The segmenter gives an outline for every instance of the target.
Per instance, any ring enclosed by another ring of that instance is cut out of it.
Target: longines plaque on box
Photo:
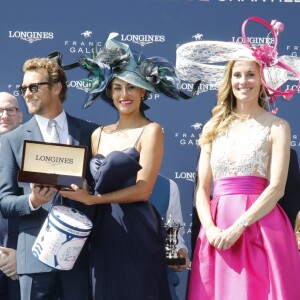
[[[24,140],[22,163],[18,176],[18,181],[23,182],[28,182],[43,185],[54,186],[60,189],[68,189],[73,183],[81,187],[83,186],[87,147],[61,144],[48,143]]]

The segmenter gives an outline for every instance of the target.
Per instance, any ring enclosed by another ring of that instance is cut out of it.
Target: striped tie
[[[49,125],[51,129],[51,133],[50,140],[51,143],[60,143],[59,136],[57,128],[57,122],[54,120],[49,120]]]

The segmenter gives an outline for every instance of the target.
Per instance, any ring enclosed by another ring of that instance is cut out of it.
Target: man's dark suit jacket
[[[4,246],[4,247],[16,249],[17,245],[18,227],[18,218],[13,219],[8,221],[9,220],[4,219],[0,215],[0,245]],[[15,280],[15,281],[6,276],[1,270],[0,272],[0,299],[19,300],[20,298],[20,290],[19,281]]]
[[[31,249],[40,230],[47,216],[52,203],[51,201],[35,211],[31,211],[29,207],[29,195],[31,192],[30,184],[17,181],[18,172],[21,166],[22,160],[23,140],[43,141],[40,129],[34,117],[27,122],[17,128],[13,131],[1,136],[0,145],[0,209],[3,217],[13,220],[10,218],[19,217],[18,231],[17,258],[17,268],[18,274],[29,274],[54,271],[53,269],[39,261],[32,253]],[[67,115],[68,128],[69,132],[69,139],[73,145],[77,145],[88,146],[87,162],[89,162],[91,155],[91,135],[98,125]],[[75,208],[89,215],[87,211],[87,206],[77,202],[64,199],[64,204]],[[89,169],[89,164],[87,163],[86,174],[87,181],[91,182],[91,177]],[[81,264],[81,254],[76,264]]]

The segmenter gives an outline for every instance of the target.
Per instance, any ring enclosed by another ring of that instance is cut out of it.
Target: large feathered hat
[[[114,40],[119,35],[116,33],[111,33],[108,38],[103,48],[98,49],[95,45],[92,58],[84,57],[79,61],[80,65],[89,71],[89,77],[83,80],[91,84],[88,98],[84,105],[85,108],[91,105],[96,98],[101,98],[107,101],[111,101],[109,93],[107,93],[107,88],[113,78],[119,78],[131,84],[144,89],[148,92],[144,98],[145,101],[151,92],[162,93],[169,97],[176,99],[182,98],[189,99],[195,95],[201,81],[196,81],[191,95],[187,95],[180,90],[180,85],[181,81],[174,66],[164,58],[156,56],[156,57],[145,58],[138,54],[133,53],[127,44]],[[144,109],[148,108],[144,103]]]

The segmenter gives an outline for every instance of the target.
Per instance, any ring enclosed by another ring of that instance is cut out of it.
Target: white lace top
[[[232,122],[224,133],[215,139],[212,144],[211,163],[212,171],[214,180],[215,180],[221,177],[236,176],[259,176],[269,179],[270,153],[271,152],[270,131],[272,123],[278,118],[267,111],[255,119],[250,119],[242,122],[237,120]]]

